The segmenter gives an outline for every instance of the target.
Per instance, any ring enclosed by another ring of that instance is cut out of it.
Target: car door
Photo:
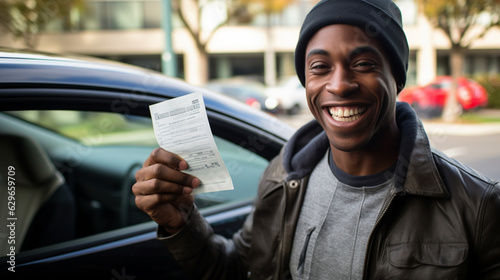
[[[149,105],[169,98],[166,92],[164,97],[154,93],[121,92],[108,88],[95,88],[68,86],[57,87],[31,84],[26,88],[18,84],[11,88],[0,88],[0,133],[17,135],[29,138],[38,143],[47,154],[68,185],[75,202],[76,216],[74,221],[64,220],[56,221],[59,226],[75,223],[76,235],[73,239],[22,251],[9,252],[0,258],[0,273],[2,277],[15,275],[21,277],[47,277],[55,279],[186,279],[185,275],[162,244],[156,240],[156,224],[135,207],[131,187],[135,181],[134,174],[155,146],[149,116]],[[259,177],[269,160],[277,154],[286,139],[228,114],[218,112],[216,108],[208,108],[207,113],[217,144],[234,182],[235,190],[196,196],[196,202],[202,213],[212,225],[216,233],[229,237],[240,228],[245,218],[251,210],[252,201],[255,194]],[[5,242],[10,234],[6,231],[1,237]],[[22,200],[17,191],[13,196],[16,200]],[[71,124],[72,120],[74,124],[63,129],[59,126]],[[74,136],[75,131],[83,134]]]

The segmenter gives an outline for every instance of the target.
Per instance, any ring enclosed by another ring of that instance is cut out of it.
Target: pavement
[[[447,123],[440,120],[427,120],[423,119],[422,121],[425,129],[428,134],[441,134],[446,135],[469,136],[480,136],[485,135],[500,134],[500,122],[478,123],[462,123],[458,122],[452,123]],[[489,117],[500,118],[500,110],[496,109],[481,109],[474,113],[485,117]]]
[[[469,136],[479,136],[496,134],[500,134],[500,122],[482,123],[470,124],[472,123],[449,123],[439,120],[427,120],[423,119],[422,121],[427,134],[434,135],[446,135]],[[309,112],[303,112],[292,116],[280,115],[276,116],[296,129],[314,118]],[[476,114],[500,118],[500,110],[492,109],[482,109]]]
[[[427,121],[423,120],[423,124],[427,134],[455,135],[460,136],[480,136],[496,134],[500,134],[500,122],[496,123],[465,124],[463,123],[447,123],[443,122]]]

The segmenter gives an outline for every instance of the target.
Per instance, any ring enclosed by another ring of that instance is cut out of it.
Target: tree
[[[83,10],[85,0],[0,0],[0,25],[7,33],[12,35],[14,39],[21,40],[25,47],[30,49],[34,49],[38,42],[38,34],[43,31],[50,22],[55,19],[63,19],[65,28],[69,29],[70,22],[69,19],[70,11],[75,7]]]
[[[225,25],[231,20],[235,20],[239,22],[250,22],[252,17],[245,6],[236,0],[210,0],[206,1],[200,0],[172,0],[172,10],[179,18],[193,40],[196,47],[196,53],[190,53],[189,55],[196,55],[195,60],[198,62],[199,66],[189,71],[197,73],[189,73],[196,78],[188,79],[191,83],[198,84],[204,84],[208,78],[208,59],[207,46],[210,40],[219,28]],[[205,16],[212,16],[211,22],[215,23],[210,26],[203,26],[202,22]]]
[[[500,25],[500,0],[417,0],[420,9],[435,27],[443,31],[450,43],[450,62],[451,74],[453,81],[448,99],[443,110],[443,119],[448,122],[456,120],[461,111],[461,108],[457,101],[458,82],[457,81],[459,76],[463,75],[463,69],[465,52],[475,40],[482,38],[492,27]]]
[[[172,0],[172,9],[179,18],[187,30],[196,45],[197,55],[197,60],[200,66],[190,71],[196,71],[197,80],[190,80],[190,82],[198,84],[204,84],[208,78],[208,59],[207,46],[210,40],[219,28],[231,22],[242,23],[248,23],[252,21],[254,14],[264,11],[267,13],[281,11],[284,7],[283,3],[289,3],[290,0],[271,1],[257,0]],[[202,22],[204,16],[211,16],[215,23],[210,26],[203,26]],[[255,6],[264,5],[262,9],[249,9],[248,4],[258,4]]]

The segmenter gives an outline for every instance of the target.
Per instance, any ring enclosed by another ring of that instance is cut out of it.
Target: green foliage
[[[471,111],[465,112],[459,117],[460,123],[467,123],[471,124],[484,123],[500,123],[500,117],[495,116],[493,115],[491,116],[487,114],[481,113],[481,110],[477,111]]]
[[[488,75],[482,74],[484,75],[478,75],[474,76],[474,79],[484,87],[488,93],[488,98],[489,98],[487,107],[490,108],[500,109],[500,75]]]
[[[441,29],[448,37],[452,46],[468,48],[473,41],[484,36],[491,27],[500,25],[500,0],[416,0],[416,1],[424,15],[437,27]],[[471,31],[472,27],[482,27],[481,32],[472,34]]]
[[[267,0],[240,0],[241,3],[245,5],[257,4],[257,5],[261,6],[266,13],[276,13],[280,12],[290,4],[291,4],[292,0],[275,0],[271,1]]]

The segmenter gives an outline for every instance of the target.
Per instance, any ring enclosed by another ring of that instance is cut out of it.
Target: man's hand
[[[161,148],[156,148],[146,160],[140,170],[136,173],[135,177],[137,181],[132,187],[132,191],[136,197],[135,200],[136,206],[147,214],[157,223],[165,228],[169,233],[174,234],[184,226],[190,212],[193,208],[194,198],[192,194],[192,190],[200,185],[200,179],[180,171],[188,168],[187,162],[175,154],[168,152]]]

